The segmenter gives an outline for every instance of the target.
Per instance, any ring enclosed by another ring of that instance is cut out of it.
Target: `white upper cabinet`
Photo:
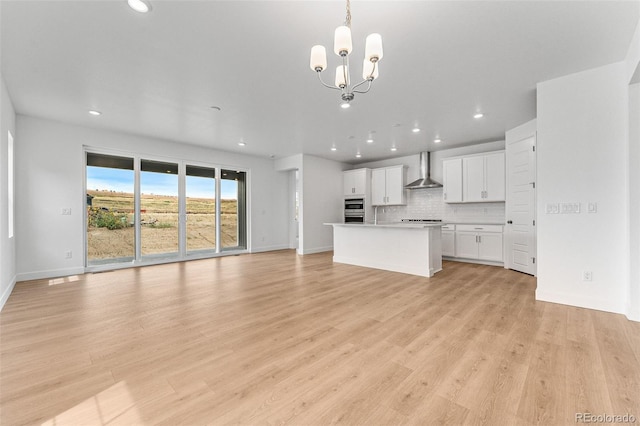
[[[483,155],[471,156],[462,158],[462,202],[488,202],[505,201],[505,157],[504,152],[498,152]],[[447,199],[446,202],[454,202]]]
[[[343,196],[356,196],[367,197],[368,195],[369,182],[371,178],[370,169],[365,168],[361,169],[349,170],[343,172]]]
[[[382,205],[386,204],[386,169],[373,169],[372,172],[372,205]]]
[[[485,187],[484,182],[484,163],[485,157],[483,156],[463,158],[463,200],[467,202],[484,202],[484,191]]]
[[[402,205],[406,204],[405,188],[404,188],[406,177],[406,167],[402,165],[396,166],[386,167],[372,170],[372,205]]]
[[[461,157],[456,159],[448,160],[443,160],[443,195],[444,201],[450,203],[463,201],[462,184],[462,161]]]
[[[505,201],[506,174],[505,171],[505,156],[504,152],[487,155],[485,157],[485,201]]]

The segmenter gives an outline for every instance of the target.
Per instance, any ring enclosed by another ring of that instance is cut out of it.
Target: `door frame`
[[[507,131],[505,135],[505,211],[505,216],[508,216],[510,203],[509,196],[509,186],[511,177],[508,172],[509,168],[507,163],[509,157],[508,152],[510,144],[521,141],[528,138],[533,137],[533,154],[534,158],[533,177],[534,188],[533,199],[533,210],[532,214],[534,223],[532,248],[535,261],[533,264],[533,276],[537,276],[538,257],[537,252],[537,189],[536,185],[537,179],[537,120],[534,119],[517,127]],[[504,257],[504,267],[507,269],[512,269],[510,258],[510,251],[512,235],[511,228],[506,221],[508,217],[505,218]]]

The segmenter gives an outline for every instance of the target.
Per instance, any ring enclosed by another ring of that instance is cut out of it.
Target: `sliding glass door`
[[[216,172],[215,168],[187,165],[186,168],[186,247],[188,252],[212,250],[216,250]]]
[[[179,251],[179,209],[178,186],[178,163],[173,163],[147,160],[142,159],[140,169],[140,205],[141,255],[159,257],[176,255]]]
[[[221,235],[222,245],[223,249],[242,249],[246,248],[246,173],[241,171],[223,169],[221,173]]]
[[[87,153],[86,164],[86,240],[87,251],[86,256],[88,265],[125,262],[131,262],[135,257],[134,196],[134,160],[129,158],[91,153]]]
[[[214,255],[223,251],[242,251],[247,249],[247,175],[245,171],[224,169],[211,165],[180,162],[148,158],[131,157],[86,151],[86,197],[87,203],[86,226],[86,266],[91,266],[129,262],[135,264],[153,263],[158,261],[177,260]]]

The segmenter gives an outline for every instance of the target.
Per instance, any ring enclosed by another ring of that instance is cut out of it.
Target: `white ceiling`
[[[349,110],[339,109],[339,93],[322,87],[308,65],[311,45],[324,43],[329,53],[329,69],[322,74],[330,83],[339,58],[332,53],[333,30],[344,21],[345,3],[340,1],[151,1],[153,11],[142,15],[131,10],[125,1],[5,1],[0,1],[2,73],[17,112],[77,124],[172,140],[224,150],[279,158],[301,152],[354,163],[505,138],[503,132],[535,117],[535,83],[624,59],[640,14],[639,1],[352,1],[352,18],[354,79],[360,75],[365,36],[372,32],[382,33],[384,48],[379,77],[368,94],[357,95]],[[471,117],[478,109],[486,114],[480,121]],[[102,111],[100,118],[88,115],[89,108]],[[373,130],[375,143],[364,142]],[[444,141],[436,145],[431,141],[438,135]],[[411,133],[414,124],[421,128],[421,133]],[[362,154],[360,161],[354,157],[358,149]],[[398,152],[389,151],[395,142]]]

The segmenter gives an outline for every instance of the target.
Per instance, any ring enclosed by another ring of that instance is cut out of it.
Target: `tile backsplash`
[[[475,203],[453,204],[443,203],[443,188],[435,188],[431,189],[407,190],[407,205],[401,206],[378,207],[378,221],[398,222],[402,219],[441,219],[445,221],[464,223],[475,223],[473,222],[503,224],[505,219],[505,203],[501,202],[495,203]]]

